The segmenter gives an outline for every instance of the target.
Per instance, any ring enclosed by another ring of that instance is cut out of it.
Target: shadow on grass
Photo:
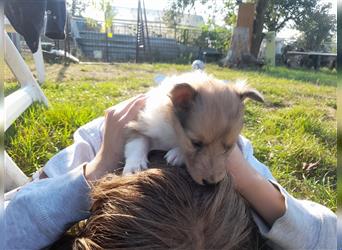
[[[66,70],[69,68],[70,64],[64,64],[62,68],[60,69],[58,73],[55,81],[58,82],[60,82],[64,80]]]
[[[4,90],[4,95],[5,97],[8,96],[17,90],[20,89],[20,86],[21,85],[12,83],[8,84],[6,83]]]

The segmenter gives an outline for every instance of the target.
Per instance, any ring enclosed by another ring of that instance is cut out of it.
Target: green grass
[[[317,72],[312,71],[288,69],[280,67],[274,68],[268,68],[258,71],[242,71],[223,68],[213,65],[208,65],[207,71],[219,78],[232,80],[237,79],[248,79],[249,83],[263,93],[266,100],[265,105],[248,101],[246,107],[245,126],[242,133],[252,141],[256,157],[270,168],[273,174],[278,180],[290,193],[299,198],[314,200],[336,211],[336,73],[324,70]],[[36,104],[24,113],[10,128],[5,135],[5,146],[7,151],[26,174],[30,174],[41,167],[56,153],[72,143],[72,134],[78,127],[95,118],[102,115],[104,109],[126,98],[147,90],[153,83],[154,76],[159,73],[170,74],[190,70],[190,65],[160,64],[115,64],[111,65],[47,65],[47,71],[48,79],[42,87],[51,104],[49,108]],[[16,89],[16,83],[6,83],[6,95]],[[314,168],[307,170],[302,167],[311,163],[317,163]],[[14,82],[13,78],[8,73],[6,82]]]

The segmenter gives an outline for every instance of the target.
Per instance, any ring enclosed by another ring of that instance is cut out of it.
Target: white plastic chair
[[[4,32],[0,39],[2,39],[0,46],[1,54],[4,54],[5,61],[20,84],[20,89],[5,97],[4,103],[5,113],[5,132],[9,127],[33,102],[37,101],[41,102],[48,106],[48,101],[38,83],[32,73],[6,32],[15,32],[15,31],[5,16],[3,12],[0,12],[1,23],[0,32]],[[23,185],[29,181],[29,179],[22,171],[5,151],[4,158],[5,156],[5,192],[6,192],[15,188]],[[42,84],[45,79],[45,74],[43,57],[41,47],[39,44],[39,49],[33,56],[35,62],[39,84]]]

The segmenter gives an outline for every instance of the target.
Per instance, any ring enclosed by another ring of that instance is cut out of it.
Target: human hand
[[[146,98],[145,95],[140,95],[130,99],[112,107],[107,109],[105,112],[105,120],[103,141],[99,151],[91,162],[87,164],[85,174],[88,181],[94,181],[100,178],[107,173],[113,172],[117,167],[123,156],[123,153],[125,141],[125,128],[128,123],[136,118],[139,112],[144,106]]]
[[[234,187],[238,192],[241,185],[242,184],[240,179],[243,178],[243,171],[247,166],[248,168],[247,164],[239,147],[235,144],[227,159],[227,169],[229,173],[232,177]]]

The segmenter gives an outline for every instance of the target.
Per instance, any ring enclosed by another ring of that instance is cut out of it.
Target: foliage
[[[302,32],[299,42],[305,50],[320,50],[323,42],[330,42],[336,30],[336,16],[328,13],[331,8],[331,3],[318,5],[312,9],[306,9],[301,17],[299,17],[297,22],[294,27],[298,30]]]
[[[194,32],[190,32],[187,30],[182,30],[181,35],[181,41],[186,44],[194,42],[195,45],[202,48],[207,48],[209,47],[217,49],[219,52],[224,53],[227,51],[230,44],[232,34],[231,30],[226,27],[215,24],[215,15],[213,14],[207,23],[201,26],[201,31],[200,36],[192,37]],[[175,1],[171,1],[169,8],[164,11],[163,20],[170,27],[174,27],[181,22],[182,17],[186,11],[190,12],[190,10],[194,8],[196,2],[197,3],[206,4],[210,2],[210,0],[179,0]],[[232,9],[236,8],[236,4],[234,0],[226,0],[224,4],[224,10],[217,10],[213,2],[206,7],[214,12],[218,11],[223,12],[227,14],[225,18],[227,23],[231,23],[232,24],[236,22],[236,16],[234,11],[230,11],[226,12],[225,9]]]
[[[113,20],[115,16],[115,12],[113,6],[114,0],[84,0],[83,3],[87,6],[91,6],[96,9],[101,11],[103,14],[102,18],[103,16],[102,22],[103,20],[103,26],[101,27],[102,31],[106,33],[111,31],[113,24]],[[86,18],[86,22],[88,26],[88,28],[97,30],[98,28],[98,21],[91,18]]]
[[[318,0],[303,1],[301,0],[269,0],[267,8],[265,15],[265,23],[264,28],[269,31],[274,31],[279,32],[290,20],[299,22],[298,21],[305,16],[305,12],[314,8],[317,4]]]
[[[168,9],[164,11],[162,18],[163,22],[166,23],[167,27],[174,27],[179,23],[181,22],[181,18],[182,14],[178,12],[173,9]]]
[[[82,17],[85,10],[89,4],[88,1],[76,0],[67,0],[66,2],[67,8],[69,12],[72,16],[75,16]]]
[[[235,26],[237,22],[237,10],[238,6],[237,6],[235,1],[233,0],[225,0],[224,3],[224,9],[220,12],[224,12],[224,20],[226,24],[231,26]]]
[[[89,30],[93,30],[100,31],[102,28],[102,32],[110,32],[112,28],[113,22],[115,15],[114,7],[113,6],[114,0],[67,0],[67,7],[72,16],[80,16],[82,17],[83,12],[90,6],[96,9],[101,11],[103,14],[103,25],[100,29],[98,21],[91,18],[85,18],[87,27]]]
[[[164,12],[162,19],[167,25],[169,27],[174,27],[181,22],[181,19],[186,9],[190,10],[194,5],[196,1],[197,0],[178,0],[176,1],[169,1],[169,5]]]
[[[235,0],[224,0],[224,8],[218,11],[215,7],[215,0],[170,0],[169,5],[164,12],[163,19],[169,26],[174,26],[180,22],[181,18],[186,12],[188,13],[194,9],[196,3],[204,5],[207,4],[206,7],[213,12],[219,12],[225,16],[225,22],[230,25],[234,25],[236,21],[236,17],[235,10],[237,5]],[[215,23],[214,20],[215,14],[209,16],[213,17],[208,21],[211,23]]]
[[[203,48],[208,47],[214,48],[218,50],[219,52],[223,53],[227,52],[227,51],[229,47],[232,35],[231,31],[224,27],[218,25],[212,24],[206,24],[201,27],[201,34],[198,38],[196,42],[196,45]]]
[[[312,0],[308,1],[298,0],[250,0],[245,2],[253,2],[257,4],[256,9],[256,21],[254,27],[253,41],[251,50],[252,54],[257,56],[262,39],[264,36],[263,29],[270,31],[279,31],[287,25],[289,21],[293,21],[297,24],[296,28],[303,31],[312,30],[312,36],[303,36],[303,39],[308,40],[309,44],[305,47],[317,47],[316,45],[330,37],[330,31],[334,31],[331,24],[334,21],[325,14],[327,7],[317,7],[319,0]],[[177,22],[177,18],[187,9],[192,9],[196,3],[215,5],[215,0],[170,0],[170,4],[166,14],[172,22]],[[234,26],[237,18],[236,13],[237,5],[237,1],[233,0],[223,0],[224,4],[224,8],[221,11],[225,16],[224,20],[227,25]],[[316,28],[310,27],[314,25]]]
[[[111,1],[106,0],[102,0],[100,4],[101,8],[101,9],[104,13],[105,30],[106,32],[112,29],[113,24],[113,20],[115,15],[111,2]]]
[[[170,0],[170,4],[169,7],[165,13],[165,19],[169,24],[173,23],[177,23],[177,18],[183,14],[186,9],[189,11],[191,9],[195,6],[195,3],[205,4],[209,4],[208,8],[215,12],[217,11],[215,7],[216,0]],[[256,2],[256,15],[253,32],[251,53],[257,57],[263,36],[262,31],[264,23],[264,13],[267,6],[268,0],[261,0],[257,1],[251,0],[247,2]],[[242,1],[227,0],[223,0],[224,8],[220,12],[225,14],[225,21],[227,25],[233,26],[236,22],[236,16],[235,12],[237,4]],[[212,14],[212,21],[214,22],[215,18],[215,14]]]
[[[101,30],[101,26],[98,21],[88,17],[85,17],[85,23],[87,31],[93,31],[100,32]]]
[[[170,6],[167,8],[174,11],[178,13],[182,13],[182,15],[187,8],[189,10],[193,8],[196,2],[201,2],[199,3],[204,4],[209,0],[177,0],[173,1],[169,1]]]
[[[297,198],[308,199],[318,202],[332,209],[336,209],[336,91],[336,73],[322,71],[316,72],[305,70],[297,70],[278,67],[274,68],[266,68],[260,71],[243,71],[219,68],[218,66],[206,64],[206,71],[221,79],[233,80],[242,78],[248,80],[249,84],[262,92],[265,97],[266,102],[261,104],[250,101],[246,102],[245,124],[242,134],[251,140],[256,157],[268,166],[283,187]],[[129,97],[148,90],[153,84],[154,77],[158,74],[172,74],[191,70],[191,65],[161,64],[140,64],[86,65],[82,64],[66,66],[65,65],[46,65],[47,81],[42,87],[50,102],[51,106],[47,108],[37,104],[24,113],[10,128],[5,135],[5,147],[8,153],[25,172],[29,174],[41,167],[56,153],[72,143],[72,135],[78,127],[103,114],[104,109]],[[7,94],[15,88],[15,83],[8,84],[14,80],[8,68],[5,73],[5,87]],[[35,67],[33,61],[30,67]],[[307,168],[317,162],[315,166]]]

